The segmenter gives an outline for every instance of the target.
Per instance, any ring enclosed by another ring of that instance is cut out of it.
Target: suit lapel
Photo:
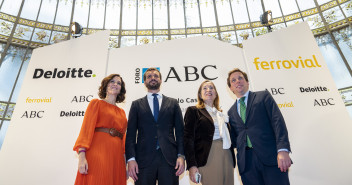
[[[151,109],[148,102],[147,96],[145,96],[142,100],[142,106],[149,114],[152,118],[154,120],[155,120]]]
[[[202,114],[213,123],[213,120],[208,112],[204,107],[203,109],[199,109]]]
[[[253,102],[255,98],[256,94],[250,91],[248,95],[247,105],[246,112],[246,119],[247,121],[248,117],[250,111],[252,107]]]
[[[163,95],[162,100],[161,107],[159,112],[158,119],[159,121],[159,119],[163,113],[164,113],[166,109],[169,105],[171,101],[170,100],[167,96]]]
[[[235,109],[234,115],[235,113],[235,118],[244,124],[244,123],[240,116],[238,112],[239,112],[238,108],[238,104],[237,99],[234,105]],[[247,114],[247,111],[246,112]]]

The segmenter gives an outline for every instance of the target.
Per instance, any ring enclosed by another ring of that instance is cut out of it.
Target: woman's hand
[[[80,152],[79,155],[78,169],[81,174],[88,174],[88,163],[85,156],[85,152]]]
[[[196,173],[198,172],[199,174],[198,168],[196,166],[192,166],[189,170],[189,175],[190,179],[192,182],[197,184],[195,177]]]

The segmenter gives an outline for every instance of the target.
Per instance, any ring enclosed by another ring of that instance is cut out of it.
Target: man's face
[[[148,90],[157,90],[159,89],[161,84],[161,80],[159,74],[159,72],[155,70],[154,71],[150,71],[146,72],[146,78],[144,83]]]
[[[230,88],[233,93],[239,98],[244,96],[244,94],[248,91],[249,87],[249,84],[245,79],[242,73],[240,72],[235,72],[230,75],[230,84],[231,84]]]

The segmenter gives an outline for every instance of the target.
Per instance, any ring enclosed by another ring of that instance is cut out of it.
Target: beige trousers
[[[199,172],[201,175],[201,181],[202,185],[234,185],[234,171],[232,155],[230,149],[223,149],[223,144],[222,140],[213,140],[209,155],[205,166],[199,168]]]

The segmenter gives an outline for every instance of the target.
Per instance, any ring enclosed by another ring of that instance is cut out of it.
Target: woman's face
[[[114,78],[110,80],[107,86],[107,95],[112,95],[116,96],[120,93],[121,87],[121,78],[117,76],[114,77]]]
[[[211,82],[207,82],[203,84],[201,88],[201,97],[206,104],[211,104],[211,105],[213,104],[216,97],[217,96],[217,92],[215,90],[214,86]]]

